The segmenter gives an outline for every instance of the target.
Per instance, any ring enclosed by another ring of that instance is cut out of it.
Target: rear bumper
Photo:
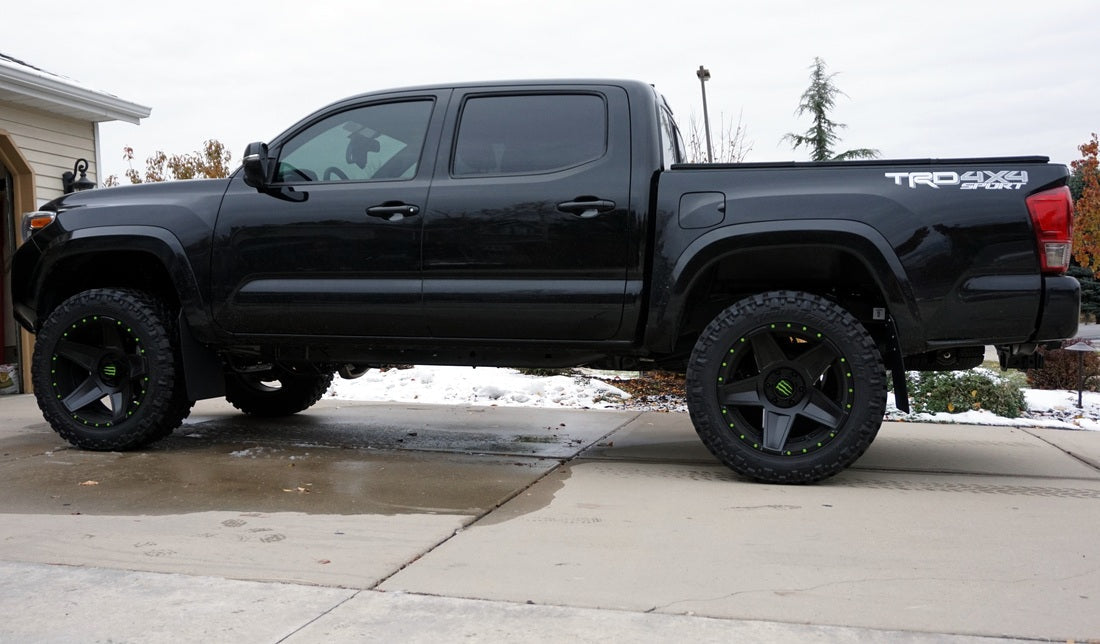
[[[1042,310],[1032,342],[1041,342],[1073,338],[1077,332],[1080,313],[1080,286],[1076,279],[1071,277],[1061,276],[1057,277],[1045,277],[1042,302]]]

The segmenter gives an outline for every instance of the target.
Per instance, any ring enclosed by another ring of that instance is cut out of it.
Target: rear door
[[[441,150],[424,220],[424,303],[431,334],[437,337],[569,340],[602,340],[614,337],[622,322],[626,282],[630,180],[630,147],[627,93],[621,88],[606,86],[555,87],[551,88],[467,88],[456,91],[442,140],[451,142],[450,149]]]

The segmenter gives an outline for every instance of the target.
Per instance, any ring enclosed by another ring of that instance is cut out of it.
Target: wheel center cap
[[[774,370],[764,379],[764,389],[763,393],[767,400],[774,405],[781,408],[790,408],[801,402],[805,395],[806,389],[803,377],[794,369],[783,367]]]
[[[116,383],[124,374],[124,369],[122,363],[110,358],[102,360],[98,368],[98,374],[104,383],[109,384]]]

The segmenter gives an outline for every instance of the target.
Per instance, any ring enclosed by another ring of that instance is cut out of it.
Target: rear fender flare
[[[869,225],[849,220],[798,220],[760,222],[732,225],[709,231],[693,241],[675,259],[658,257],[655,262],[651,315],[645,330],[646,345],[658,353],[672,351],[684,322],[683,314],[689,308],[687,298],[706,271],[720,261],[751,251],[770,248],[778,252],[795,252],[812,247],[837,249],[857,259],[873,278],[885,301],[897,330],[902,352],[922,346],[920,319],[912,287],[903,267],[886,238]],[[661,270],[661,262],[666,262],[667,270]]]

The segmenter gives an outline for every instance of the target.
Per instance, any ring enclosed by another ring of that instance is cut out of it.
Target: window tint
[[[409,179],[415,176],[433,104],[429,99],[367,106],[342,112],[319,121],[295,136],[283,146],[275,177],[276,182],[331,181],[359,181]]]
[[[606,151],[607,127],[607,110],[603,99],[599,96],[579,94],[571,95],[551,95],[492,96],[471,98],[464,106],[456,142],[452,173],[455,177],[541,173],[569,168],[601,158]]]

